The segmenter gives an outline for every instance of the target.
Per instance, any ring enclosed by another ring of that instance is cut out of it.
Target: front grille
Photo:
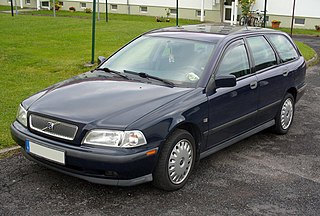
[[[78,128],[77,126],[70,124],[62,122],[47,118],[31,114],[29,118],[30,122],[30,128],[41,133],[55,137],[56,137],[68,140],[72,140],[75,138]]]

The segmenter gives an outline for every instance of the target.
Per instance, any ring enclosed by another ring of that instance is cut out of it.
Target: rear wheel
[[[246,23],[246,17],[244,16],[242,16],[239,21],[239,24],[240,26],[244,26]]]
[[[252,22],[252,26],[256,27],[258,23],[258,19],[254,17],[252,17],[252,21],[250,22]]]
[[[154,179],[153,184],[158,188],[169,191],[175,190],[179,189],[184,186],[188,179],[194,166],[195,160],[195,143],[194,139],[191,134],[184,130],[178,129],[172,134],[166,142],[160,154],[158,163],[153,174]]]
[[[292,124],[294,113],[294,100],[293,96],[289,93],[287,93],[283,100],[282,100],[280,109],[277,114],[275,119],[276,123],[274,127],[274,131],[278,134],[286,134]]]

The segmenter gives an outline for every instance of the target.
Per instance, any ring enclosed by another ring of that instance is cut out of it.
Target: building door
[[[224,4],[223,8],[224,6],[223,12],[224,10],[223,17],[223,22],[231,22],[232,8],[232,2],[235,0],[224,0]]]

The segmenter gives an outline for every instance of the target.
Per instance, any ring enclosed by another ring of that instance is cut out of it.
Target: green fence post
[[[92,56],[91,63],[94,64],[94,59],[95,43],[95,25],[96,19],[95,21],[96,7],[96,0],[93,0],[93,9],[92,24]]]

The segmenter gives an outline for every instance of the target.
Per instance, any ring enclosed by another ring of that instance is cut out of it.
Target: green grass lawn
[[[316,29],[306,29],[294,28],[293,31],[293,35],[305,35],[320,36],[320,32],[315,30]],[[289,28],[279,28],[278,30],[284,31],[285,32],[289,34],[291,33],[291,29]]]
[[[316,53],[315,50],[314,50],[309,46],[303,43],[298,41],[294,41],[295,43],[298,47],[301,52],[305,58],[307,60],[311,60],[309,59],[313,58]]]
[[[57,82],[89,70],[91,68],[85,68],[83,65],[91,60],[91,23],[90,14],[86,14],[82,12],[71,13],[67,11],[58,11],[57,17],[47,16],[30,16],[30,14],[48,14],[53,12],[47,11],[42,11],[38,12],[29,12],[28,15],[20,15],[12,17],[8,14],[0,13],[0,68],[1,72],[0,85],[0,149],[14,145],[14,141],[11,139],[9,127],[15,118],[17,108],[20,102],[27,97],[48,86]],[[120,47],[143,32],[153,29],[172,25],[176,25],[174,19],[169,23],[156,23],[154,17],[119,15],[110,14],[110,22],[106,23],[102,14],[101,21],[97,22],[96,33],[96,57],[100,55],[108,56]],[[180,20],[180,24],[194,24],[198,21],[186,20]],[[69,18],[70,15],[85,18]],[[299,47],[304,46],[298,42]]]
[[[11,10],[11,6],[1,5],[0,6],[0,11],[7,11]],[[18,9],[20,8],[19,6]],[[14,7],[14,9],[15,9],[15,8]]]
[[[18,15],[13,17],[9,14],[0,14],[0,63],[1,69],[0,88],[0,149],[6,147],[12,146],[15,142],[11,139],[9,127],[11,123],[15,118],[17,108],[20,102],[25,98],[48,86],[57,82],[89,70],[91,68],[85,68],[83,65],[91,60],[91,19],[83,19],[63,17],[37,16]],[[109,24],[102,20],[96,23],[96,57],[100,55],[108,56],[120,47],[143,32],[153,29],[165,27],[166,26],[175,25],[174,19],[169,23],[156,23],[154,17],[133,16],[123,15],[111,15]],[[180,24],[193,24],[198,21],[186,20],[180,20]],[[89,16],[91,14],[78,13],[85,16]],[[67,14],[71,12],[63,12]]]

